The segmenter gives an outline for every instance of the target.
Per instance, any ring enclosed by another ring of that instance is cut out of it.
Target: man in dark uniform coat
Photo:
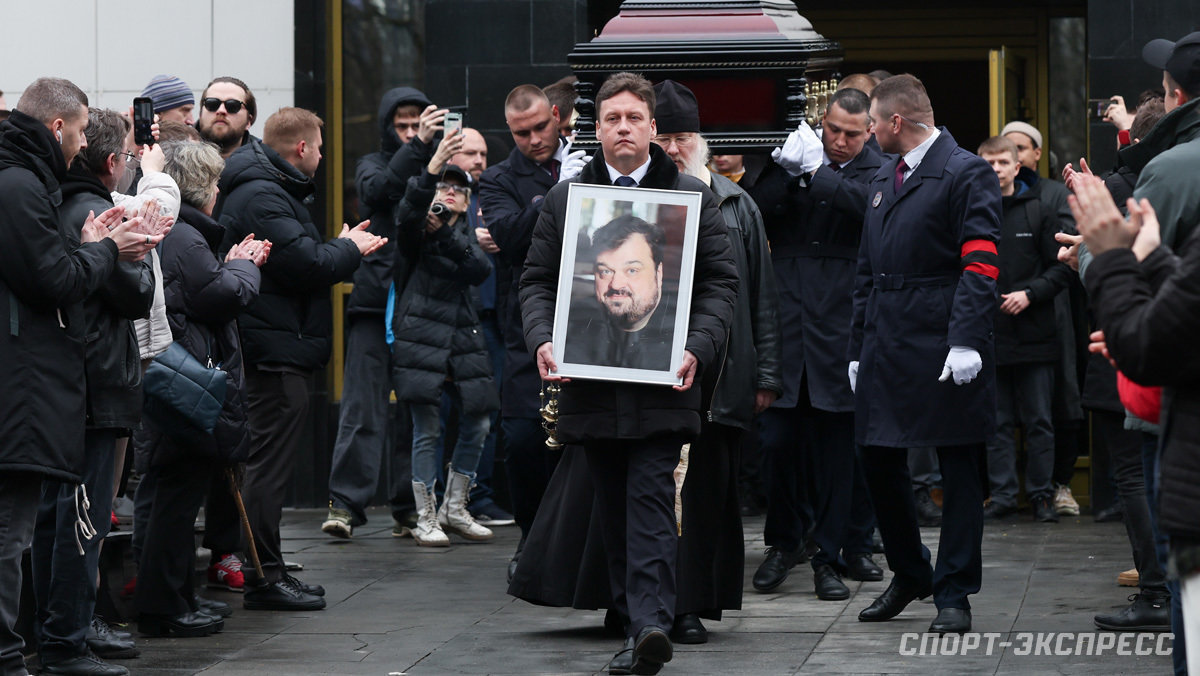
[[[848,374],[856,395],[855,428],[889,566],[895,575],[888,589],[858,617],[862,621],[887,621],[901,612],[910,601],[933,594],[939,611],[929,630],[936,633],[971,631],[969,595],[981,589],[982,489],[981,469],[985,442],[994,432],[996,410],[992,326],[996,304],[997,250],[1001,220],[1001,198],[998,181],[986,162],[959,147],[947,130],[935,128],[932,108],[923,83],[909,74],[883,80],[871,94],[871,118],[881,149],[898,157],[884,164],[868,184],[869,197],[856,279]],[[931,570],[928,549],[922,546],[905,448],[935,446],[944,480],[943,520],[937,566]]]
[[[764,531],[768,554],[753,578],[754,589],[764,593],[779,587],[800,558],[808,529],[820,550],[812,558],[818,598],[825,600],[847,599],[850,592],[840,578],[841,573],[858,580],[881,580],[883,572],[870,558],[871,509],[867,490],[855,452],[853,434],[854,398],[845,377],[845,349],[849,336],[855,268],[864,212],[868,205],[867,182],[883,163],[880,155],[865,144],[869,136],[868,96],[855,88],[836,92],[826,112],[822,139],[806,126],[792,133],[776,161],[749,190],[763,209],[779,291],[785,368],[783,396],[760,417],[760,440],[770,466],[768,510]]]
[[[501,436],[514,516],[522,537],[507,570],[511,579],[530,528],[559,455],[547,449],[539,411],[540,382],[533,356],[525,346],[518,289],[532,234],[546,192],[558,182],[576,176],[588,159],[582,151],[570,152],[570,142],[558,134],[560,115],[540,88],[527,84],[512,89],[505,101],[505,118],[515,144],[508,158],[488,168],[480,177],[479,202],[484,222],[499,250],[496,254],[496,316],[503,335],[506,353],[501,383]]]
[[[676,373],[682,384],[671,387],[623,382],[574,380],[562,384],[557,431],[560,442],[583,445],[596,494],[609,570],[609,582],[616,608],[625,627],[626,643],[609,664],[610,673],[655,674],[673,655],[667,632],[673,623],[676,602],[675,573],[678,533],[675,515],[675,471],[683,445],[699,435],[702,371],[718,360],[734,310],[738,281],[724,222],[711,191],[697,179],[681,174],[664,151],[650,142],[657,132],[653,116],[657,96],[649,82],[633,73],[611,75],[596,95],[598,136],[602,148],[579,176],[580,183],[693,191],[703,194],[685,356]],[[526,343],[536,357],[542,379],[559,380],[551,343],[568,189],[558,185],[549,191],[533,234],[520,291]]]

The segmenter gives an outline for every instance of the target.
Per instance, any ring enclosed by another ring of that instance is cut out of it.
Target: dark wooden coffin
[[[577,147],[596,148],[594,96],[605,78],[620,71],[638,72],[654,82],[670,78],[688,86],[698,98],[702,131],[714,152],[764,152],[780,145],[801,120],[816,121],[823,112],[826,100],[836,87],[842,56],[840,44],[819,35],[789,0],[624,0],[617,16],[590,42],[577,44],[567,59],[577,78]]]

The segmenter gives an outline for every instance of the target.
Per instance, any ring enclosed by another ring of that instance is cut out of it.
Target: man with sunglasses
[[[971,631],[970,595],[978,592],[982,582],[983,478],[984,446],[995,430],[996,403],[993,331],[998,271],[997,245],[1002,220],[1000,186],[988,163],[959,146],[946,129],[935,127],[933,110],[923,83],[911,75],[897,75],[881,82],[871,93],[870,118],[881,149],[892,156],[870,179],[854,294],[848,377],[855,394],[855,432],[888,563],[895,575],[886,591],[858,615],[861,622],[886,621],[901,613],[911,601],[933,595],[939,613],[928,629],[932,633],[962,633]],[[931,569],[929,549],[922,545],[905,449],[935,446],[944,483],[943,520],[936,567]]]
[[[195,126],[204,139],[218,145],[223,159],[228,159],[235,151],[252,138],[248,130],[255,120],[257,112],[256,99],[245,83],[235,77],[222,76],[213,79],[201,94],[201,109]]]

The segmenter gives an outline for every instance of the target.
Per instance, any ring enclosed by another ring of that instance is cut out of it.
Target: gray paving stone
[[[324,612],[292,613],[242,610],[240,594],[202,589],[204,595],[231,603],[236,611],[221,635],[198,639],[139,639],[143,657],[123,662],[136,674],[179,676],[183,674],[329,674],[386,676],[390,674],[600,674],[621,643],[603,632],[603,612],[537,607],[507,596],[504,571],[519,536],[516,528],[499,528],[494,542],[438,548],[419,548],[409,539],[391,538],[388,510],[372,510],[370,525],[357,529],[351,542],[333,540],[318,532],[323,510],[287,511],[282,532],[287,559],[305,565],[298,578],[326,586],[329,606]],[[725,613],[723,622],[706,622],[712,640],[703,646],[680,646],[662,674],[965,674],[1072,674],[1167,673],[1171,664],[1168,656],[1019,656],[1008,650],[953,656],[899,654],[904,633],[924,633],[937,611],[930,601],[914,603],[892,622],[860,623],[857,616],[888,584],[847,581],[853,596],[843,603],[816,600],[809,565],[798,565],[781,588],[770,594],[755,593],[748,582],[762,559],[761,517],[746,523],[747,556],[743,608]],[[1133,564],[1121,524],[1095,524],[1088,518],[1066,520],[1059,524],[1036,524],[1025,515],[984,529],[984,589],[972,599],[975,628],[982,632],[1092,632],[1092,615],[1122,607],[1130,590],[1115,586],[1115,575]],[[921,535],[936,557],[938,531],[926,528]]]

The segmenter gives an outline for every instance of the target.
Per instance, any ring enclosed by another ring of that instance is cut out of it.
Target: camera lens
[[[451,215],[450,209],[444,204],[439,202],[433,204],[430,209],[430,213],[437,217],[444,222],[448,221]]]

